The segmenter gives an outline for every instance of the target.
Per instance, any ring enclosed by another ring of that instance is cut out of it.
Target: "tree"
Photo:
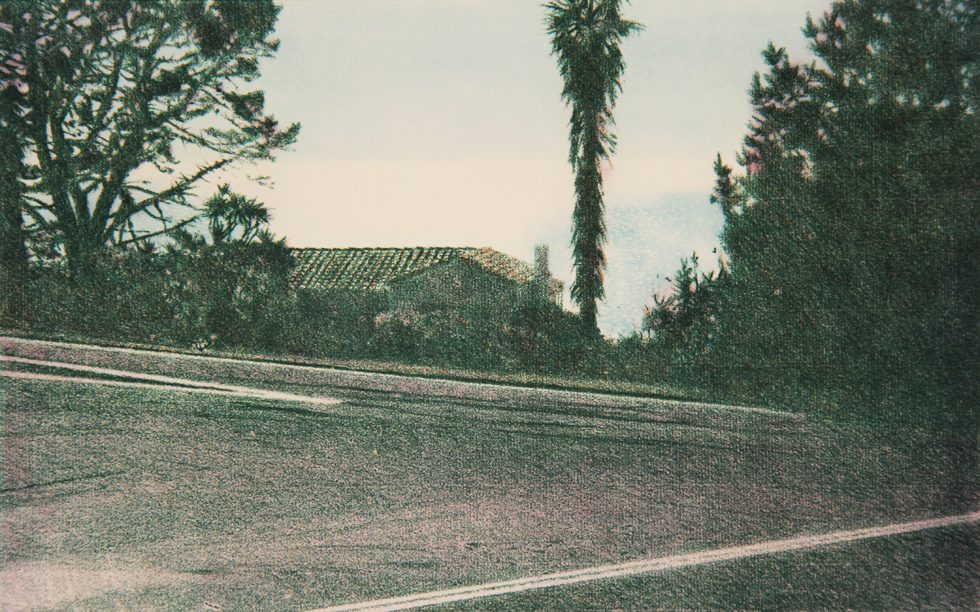
[[[259,238],[268,237],[267,226],[270,221],[270,214],[265,205],[255,199],[231,191],[228,183],[219,187],[218,193],[207,200],[204,206],[204,215],[208,222],[208,228],[214,243],[233,241],[248,243]]]
[[[929,397],[940,404],[976,384],[973,364],[978,363],[977,286],[980,281],[976,195],[980,173],[980,118],[978,114],[978,28],[976,4],[946,0],[839,0],[818,20],[809,19],[804,30],[818,61],[803,65],[792,62],[784,50],[771,45],[762,53],[769,69],[754,77],[751,92],[753,118],[738,161],[745,172],[734,180],[718,160],[715,200],[725,212],[724,244],[731,257],[732,282],[724,321],[734,342],[731,356],[767,365],[763,379],[813,380],[816,372],[833,376],[835,386],[866,390],[856,403],[879,406],[887,396],[902,400]]]
[[[571,108],[569,161],[575,173],[575,199],[572,240],[576,276],[570,294],[578,305],[584,326],[590,334],[598,335],[596,302],[604,297],[603,274],[605,267],[604,245],[606,233],[604,218],[603,182],[600,164],[614,152],[616,141],[610,127],[614,123],[612,113],[621,85],[621,79],[625,66],[620,47],[622,40],[642,28],[640,24],[623,19],[620,13],[621,0],[555,0],[544,5],[548,12],[548,30],[563,82],[562,98]]]
[[[22,57],[18,54],[14,45],[0,43],[0,319],[16,320],[22,318],[28,268],[28,257],[21,204],[22,190],[21,177],[24,167],[25,148],[23,135],[27,129],[21,113],[24,102],[25,85],[22,81]],[[0,42],[6,43],[12,37],[10,32],[0,24]]]
[[[670,345],[679,346],[691,354],[705,351],[716,324],[719,311],[718,294],[728,281],[728,274],[723,265],[718,272],[702,272],[697,254],[693,252],[690,258],[682,258],[678,269],[671,278],[665,279],[673,285],[663,293],[655,291],[653,295],[653,306],[645,307],[640,331],[647,333],[659,348],[666,348]]]
[[[124,245],[148,240],[191,222],[195,218],[191,197],[197,182],[237,162],[271,159],[275,152],[294,142],[299,128],[296,123],[283,130],[272,116],[264,113],[264,93],[241,88],[259,76],[259,60],[273,55],[279,43],[271,37],[280,9],[272,0],[235,1],[165,0],[161,2],[53,0],[12,1],[0,4],[0,48],[8,49],[3,86],[25,92],[18,112],[26,128],[13,134],[28,152],[22,174],[22,211],[31,220],[25,230],[56,235],[73,275],[88,273],[106,245]],[[178,146],[184,160],[177,159]]]
[[[730,218],[735,212],[736,208],[740,202],[739,196],[733,176],[733,172],[731,167],[723,163],[721,156],[718,154],[714,163],[714,170],[716,177],[715,186],[709,199],[712,204],[716,204],[720,206],[726,219]]]
[[[8,137],[23,127],[17,109],[20,92],[14,87],[0,88],[0,126],[3,136],[0,140],[0,319],[18,320],[23,316],[25,286],[28,273],[28,258],[21,206],[21,189],[20,176],[24,162],[24,151],[18,138]],[[0,58],[0,72],[5,63],[4,58]]]

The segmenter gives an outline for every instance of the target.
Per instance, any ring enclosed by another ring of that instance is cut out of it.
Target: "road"
[[[5,609],[25,605],[161,608],[308,609],[423,593],[796,538],[967,514],[976,510],[975,478],[964,485],[964,459],[928,432],[828,423],[771,410],[468,383],[3,338],[4,456],[2,507]],[[975,585],[921,578],[915,604],[968,600]],[[602,607],[602,600],[584,599],[583,607]],[[693,592],[687,606],[706,605]],[[976,529],[966,532],[975,551]]]

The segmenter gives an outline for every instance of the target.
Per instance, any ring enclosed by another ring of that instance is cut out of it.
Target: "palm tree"
[[[619,45],[625,37],[642,28],[640,24],[623,19],[620,13],[621,0],[554,0],[546,3],[548,31],[552,40],[552,53],[556,56],[560,74],[564,82],[562,98],[571,108],[569,161],[575,173],[575,201],[572,242],[576,276],[571,289],[572,299],[578,304],[583,324],[589,333],[597,335],[596,302],[604,297],[603,272],[606,264],[603,249],[606,233],[600,163],[608,158],[615,148],[615,137],[609,129],[613,122],[612,111],[621,88],[620,79],[625,66]]]

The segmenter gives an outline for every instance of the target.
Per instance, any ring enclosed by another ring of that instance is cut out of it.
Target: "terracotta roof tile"
[[[295,288],[348,289],[378,289],[393,281],[416,273],[436,265],[457,259],[473,263],[486,271],[522,284],[531,282],[533,278],[533,268],[522,261],[490,248],[454,247],[411,247],[407,248],[304,248],[290,249],[297,263],[290,280]]]

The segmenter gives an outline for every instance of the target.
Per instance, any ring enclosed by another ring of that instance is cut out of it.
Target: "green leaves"
[[[275,153],[296,141],[299,125],[282,126],[265,111],[262,91],[241,91],[241,84],[259,77],[259,59],[271,56],[277,44],[271,37],[280,10],[273,0],[235,2],[194,0],[128,1],[62,3],[56,0],[5,3],[3,16],[12,18],[16,27],[3,32],[5,50],[23,64],[22,84],[15,83],[14,90],[26,90],[20,114],[25,127],[17,136],[20,146],[31,153],[22,173],[24,177],[40,176],[22,202],[38,227],[57,228],[70,260],[114,242],[121,244],[150,239],[176,228],[188,220],[164,211],[179,211],[191,204],[195,183],[235,162],[274,158]],[[197,170],[182,172],[176,152],[199,161]],[[128,204],[122,195],[129,192],[141,194]]]
[[[243,243],[249,243],[267,233],[267,227],[271,217],[265,205],[255,199],[232,192],[228,184],[224,184],[219,187],[218,193],[207,200],[204,206],[204,216],[207,220],[213,243],[217,244],[234,240]]]
[[[974,256],[980,237],[976,220],[976,176],[980,175],[980,128],[977,117],[977,10],[974,4],[939,0],[839,0],[820,19],[809,19],[804,30],[818,59],[812,64],[794,64],[783,50],[771,44],[762,54],[768,69],[754,78],[750,94],[754,114],[739,159],[745,175],[737,177],[717,159],[715,166],[717,178],[712,200],[725,212],[724,244],[732,259],[733,280],[722,322],[728,333],[729,353],[717,355],[743,364],[762,363],[789,385],[795,375],[815,378],[813,372],[838,371],[857,388],[874,389],[861,397],[863,410],[905,393],[904,402],[926,388],[937,397],[953,397],[965,380],[959,364],[976,361],[977,331],[970,309],[976,309],[977,269],[961,263]]]
[[[576,202],[573,217],[572,243],[577,277],[571,288],[572,298],[579,304],[584,324],[590,333],[599,334],[596,322],[596,300],[603,298],[603,283],[605,226],[603,220],[602,179],[599,164],[615,150],[616,140],[609,127],[614,123],[612,113],[621,85],[621,78],[625,65],[619,46],[624,38],[642,28],[639,24],[623,19],[620,13],[621,0],[556,0],[546,3],[548,31],[552,41],[552,53],[556,58],[563,83],[562,98],[571,109],[569,140],[569,161],[576,174],[575,181]]]

